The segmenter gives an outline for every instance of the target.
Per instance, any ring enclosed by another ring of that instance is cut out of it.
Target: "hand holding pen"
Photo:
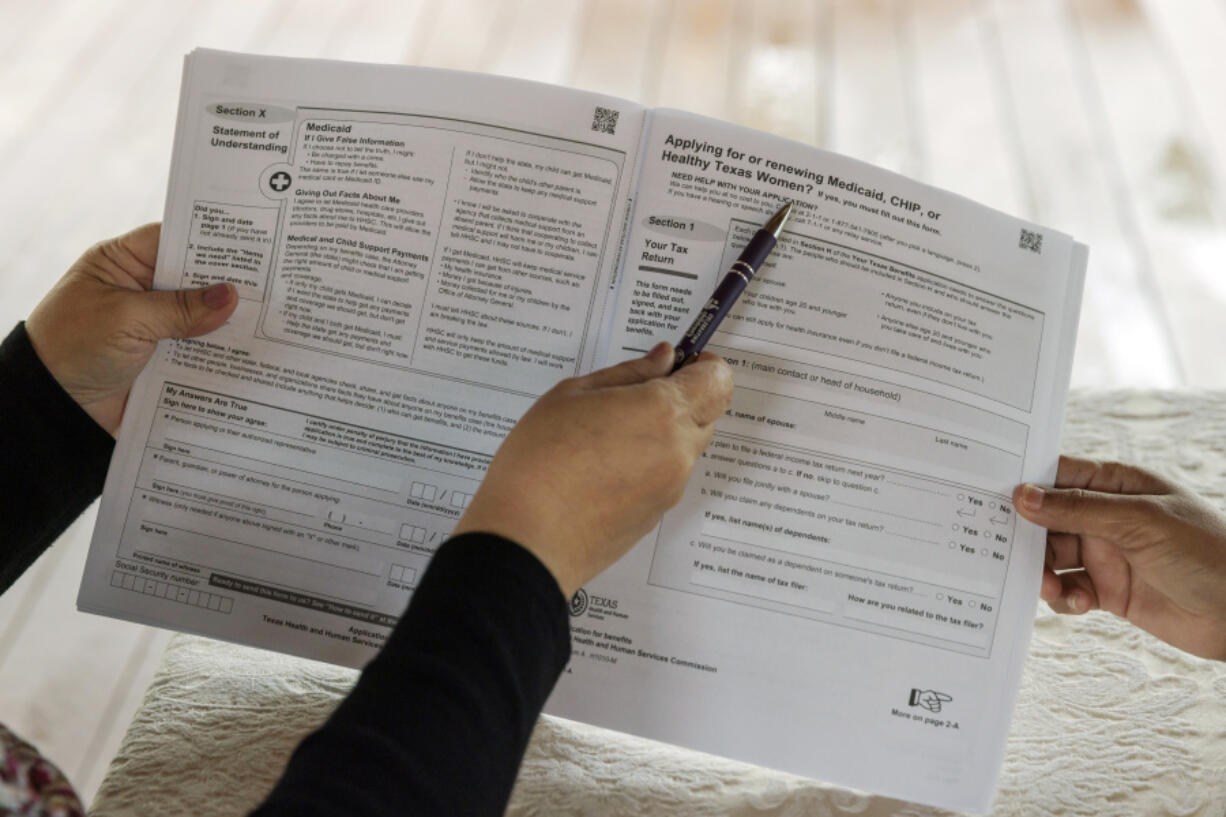
[[[754,235],[718,285],[676,347],[671,373],[694,361],[727,313],[774,248],[795,204],[789,201]]]

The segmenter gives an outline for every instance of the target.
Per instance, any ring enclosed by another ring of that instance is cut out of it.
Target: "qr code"
[[[595,108],[592,126],[592,130],[612,135],[615,134],[619,116],[619,111],[613,110],[598,106]]]
[[[1019,242],[1020,249],[1026,249],[1036,253],[1041,253],[1043,236],[1040,232],[1034,232],[1021,228]]]

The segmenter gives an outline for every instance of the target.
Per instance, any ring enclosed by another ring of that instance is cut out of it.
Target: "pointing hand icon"
[[[952,696],[933,690],[926,690],[912,689],[910,695],[909,704],[912,706],[920,706],[933,713],[937,713],[941,712],[943,703],[947,703],[953,700]]]

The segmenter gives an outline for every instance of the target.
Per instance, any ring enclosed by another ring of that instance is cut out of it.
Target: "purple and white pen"
[[[788,202],[755,234],[728,271],[675,348],[674,362],[671,373],[694,361],[729,310],[774,248],[793,207],[794,202]]]

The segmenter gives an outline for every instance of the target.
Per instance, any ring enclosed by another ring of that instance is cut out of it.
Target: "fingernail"
[[[1083,606],[1083,602],[1082,593],[1075,591],[1069,594],[1067,598],[1067,604],[1072,612],[1080,612]]]
[[[1033,511],[1037,511],[1041,509],[1044,496],[1044,491],[1040,486],[1028,483],[1023,486],[1020,498],[1020,503],[1029,510]]]
[[[230,298],[230,289],[228,285],[224,283],[220,283],[212,286],[205,290],[203,294],[203,301],[208,308],[216,310],[221,309],[228,305]]]

